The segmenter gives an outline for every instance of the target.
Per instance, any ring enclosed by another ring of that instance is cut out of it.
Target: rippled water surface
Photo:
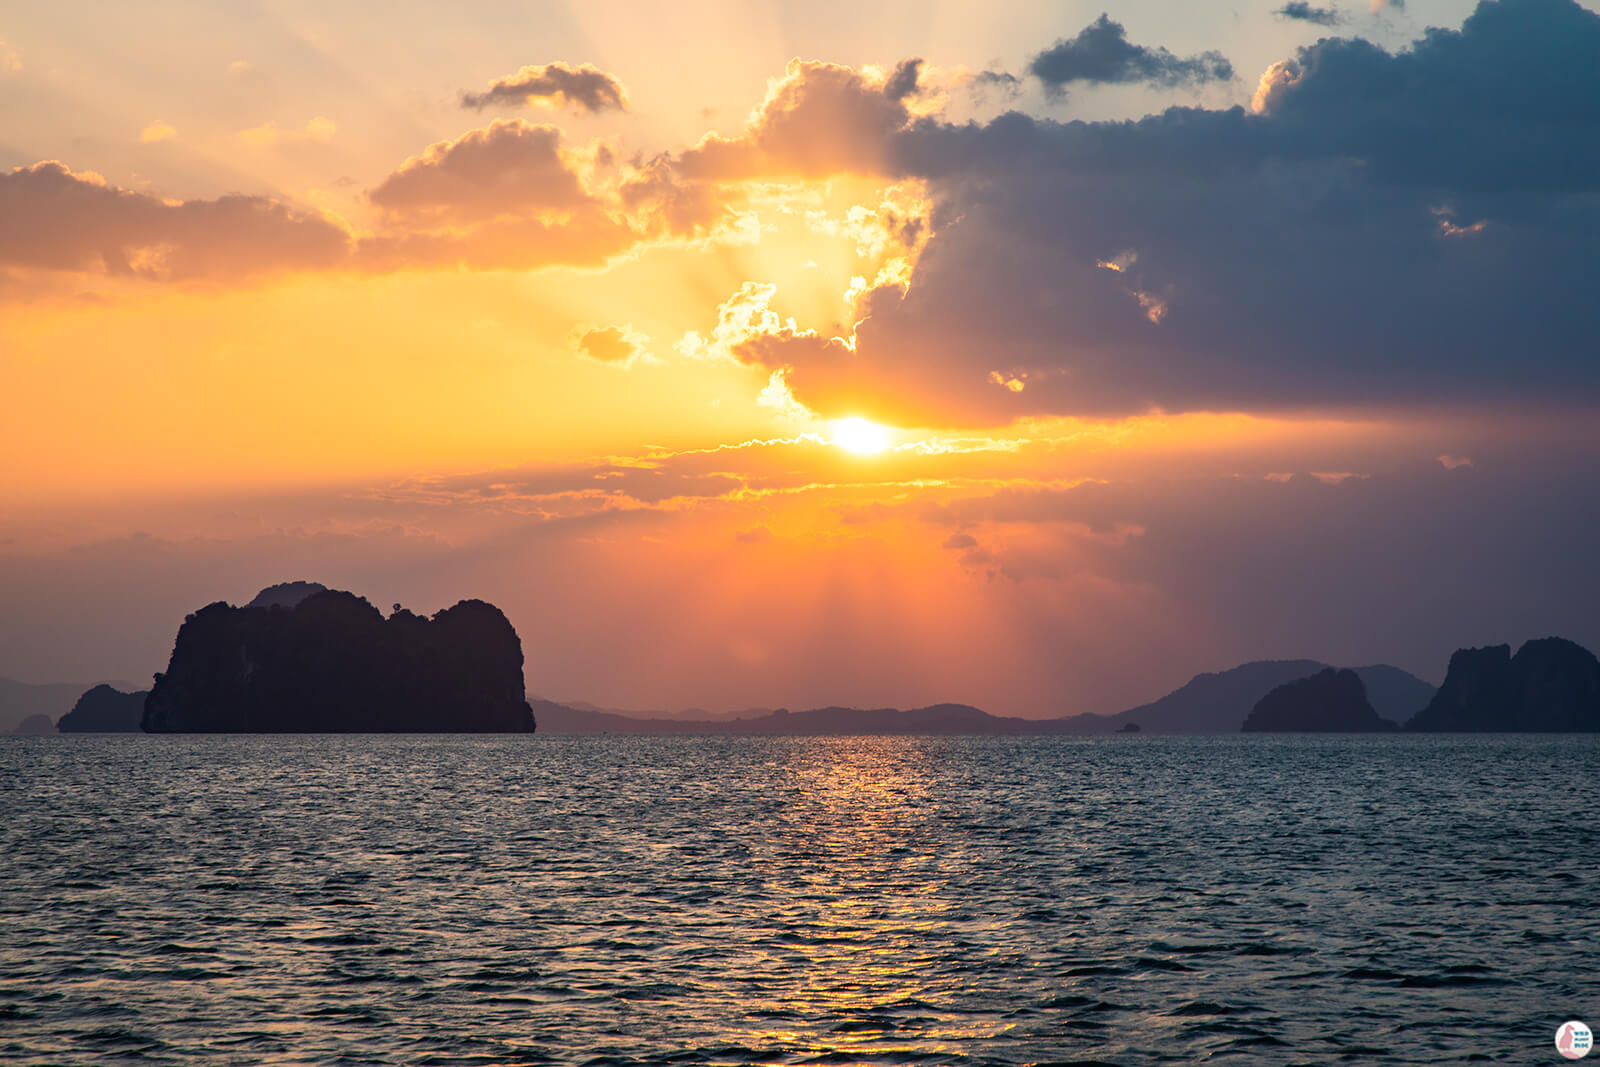
[[[0,1058],[28,1062],[487,1064],[770,1063],[1295,1063],[1558,1062],[1552,1036],[1563,1018],[1600,1023],[1600,862],[1595,851],[1600,739],[1536,737],[919,738],[62,736],[0,739]]]

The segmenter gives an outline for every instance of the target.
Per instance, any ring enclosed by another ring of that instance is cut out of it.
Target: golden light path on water
[[[773,847],[808,856],[800,877],[776,888],[772,924],[792,930],[801,979],[784,997],[767,997],[761,1004],[768,1012],[849,1020],[833,1028],[828,1044],[818,1044],[815,1030],[779,1026],[757,1031],[755,1047],[807,1047],[832,1058],[855,1051],[881,1064],[886,1056],[955,1052],[972,1039],[1000,1040],[1011,1027],[984,1014],[954,1015],[938,1005],[966,991],[947,966],[954,942],[970,958],[999,960],[1017,954],[1006,949],[1005,921],[977,914],[956,897],[949,873],[969,862],[959,849],[938,850],[931,866],[927,843],[941,818],[927,753],[889,748],[861,738],[830,745],[827,750],[797,749],[786,769],[799,801]],[[915,1042],[903,1032],[908,1008],[920,1024]],[[795,972],[793,959],[781,966]]]

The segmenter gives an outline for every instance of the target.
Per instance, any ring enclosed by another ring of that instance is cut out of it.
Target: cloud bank
[[[1132,123],[1054,123],[1011,112],[983,125],[904,119],[859,76],[792,68],[780,116],[809,115],[814,74],[826,75],[819,96],[829,107],[858,107],[846,149],[813,157],[813,167],[874,167],[886,177],[924,179],[934,203],[933,233],[907,286],[865,292],[853,326],[834,340],[802,331],[772,331],[743,348],[745,359],[784,375],[795,398],[823,414],[870,413],[908,425],[977,425],[1047,414],[1115,416],[1148,411],[1358,409],[1392,406],[1522,403],[1593,404],[1600,385],[1591,339],[1600,334],[1600,303],[1591,299],[1589,255],[1600,233],[1600,17],[1566,0],[1486,0],[1459,30],[1431,30],[1409,50],[1392,54],[1362,39],[1323,39],[1267,73],[1253,111],[1178,108]],[[745,153],[783,129],[768,108],[753,123]],[[692,175],[698,160],[687,154],[679,170]]]
[[[236,195],[179,202],[112,185],[93,172],[76,172],[54,160],[0,174],[0,266],[49,271],[87,272],[167,283],[249,284],[274,275],[328,271],[384,272],[445,268],[530,270],[555,265],[596,266],[636,245],[641,236],[616,207],[590,191],[579,172],[580,160],[565,146],[559,128],[505,119],[432,146],[404,163],[367,192],[368,201],[381,211],[383,225],[376,233],[356,234],[344,223],[318,211],[296,208],[268,197]]]
[[[460,107],[482,111],[489,106],[520,107],[543,101],[571,107],[581,114],[628,110],[628,96],[624,87],[615,77],[589,64],[572,67],[559,61],[547,64],[522,66],[515,74],[494,80],[486,91],[475,93],[464,90],[460,95]]]
[[[520,120],[496,120],[486,128],[473,130],[454,140],[437,143],[408,160],[369,192],[369,199],[391,217],[403,220],[432,219],[472,223],[497,216],[569,211],[591,202],[574,168],[562,154],[562,130],[551,125],[535,125]]]
[[[1072,83],[1099,84],[1140,83],[1168,87],[1230,80],[1233,76],[1232,64],[1217,51],[1207,51],[1194,56],[1181,58],[1162,48],[1150,48],[1129,42],[1124,27],[1103,14],[1071,40],[1061,40],[1032,59],[1027,70],[1050,90],[1059,93]]]
[[[285,271],[326,269],[345,263],[350,251],[350,234],[321,215],[297,211],[264,197],[237,196],[174,203],[143,193],[111,186],[93,172],[75,173],[60,162],[46,161],[0,175],[0,265],[62,271],[103,270],[106,274],[162,281],[214,280],[237,281]]]
[[[1341,17],[1336,9],[1317,7],[1304,0],[1292,0],[1273,12],[1280,17],[1291,20],[1303,21],[1322,26],[1332,26],[1341,21]]]

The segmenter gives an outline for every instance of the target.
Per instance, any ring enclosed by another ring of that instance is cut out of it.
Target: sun
[[[882,452],[889,447],[889,431],[885,427],[860,417],[851,417],[836,421],[831,443],[848,451],[860,454],[874,454]]]

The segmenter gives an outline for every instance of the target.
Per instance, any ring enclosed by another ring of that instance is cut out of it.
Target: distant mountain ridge
[[[544,701],[582,712],[623,716],[632,719],[654,719],[704,721],[727,721],[739,718],[755,718],[771,714],[778,709],[764,707],[757,707],[717,712],[695,707],[672,710],[657,710],[623,709],[599,706],[585,701],[552,702]],[[531,701],[538,702],[538,698],[529,697]]]
[[[1087,713],[1065,719],[1078,727],[1070,732],[1096,733],[1116,730],[1129,723],[1136,723],[1143,732],[1236,733],[1255,702],[1276,686],[1315,674],[1328,666],[1315,660],[1272,660],[1249,662],[1221,672],[1203,672],[1175,690],[1154,701],[1111,715]]]
[[[1204,673],[1158,700],[1111,716],[1089,713],[1063,718],[1033,719],[994,716],[970,705],[941,704],[907,710],[829,707],[797,712],[780,709],[747,717],[691,719],[658,715],[644,716],[529,698],[543,733],[618,733],[851,735],[885,733],[1056,735],[1115,733],[1134,723],[1141,733],[1237,733],[1253,707],[1273,689],[1331,668],[1315,660],[1253,661],[1222,672]],[[1366,687],[1367,698],[1383,718],[1403,722],[1429,703],[1435,687],[1396,667],[1376,665],[1353,669]]]
[[[1286,683],[1273,689],[1256,703],[1242,725],[1242,732],[1332,732],[1343,733],[1396,731],[1400,724],[1379,716],[1370,703],[1363,682],[1354,670],[1328,668],[1311,676]]]
[[[0,678],[0,734],[13,733],[25,720],[42,715],[49,719],[53,733],[57,721],[71,710],[77,700],[97,683],[67,683],[36,685]],[[133,688],[128,682],[114,681],[107,684],[124,689]]]
[[[1403,670],[1386,664],[1378,664],[1354,669],[1365,688],[1367,699],[1379,716],[1402,725],[1435,697],[1438,688]]]
[[[614,712],[592,712],[566,705],[529,698],[543,733],[657,733],[666,734],[851,735],[909,733],[946,734],[1034,734],[1063,733],[1052,726],[1061,721],[995,717],[968,704],[941,704],[906,710],[889,708],[861,709],[834,706],[797,712],[781,709],[750,718],[714,719],[638,718]]]
[[[1066,721],[1082,723],[1078,732],[1093,733],[1114,730],[1130,722],[1138,724],[1143,732],[1196,733],[1237,733],[1255,704],[1274,688],[1329,670],[1331,665],[1319,661],[1298,659],[1253,661],[1225,671],[1202,673],[1160,699],[1110,716],[1085,714]],[[1399,723],[1405,721],[1431,701],[1436,688],[1406,671],[1386,664],[1352,668],[1365,687],[1367,699],[1381,717]]]

